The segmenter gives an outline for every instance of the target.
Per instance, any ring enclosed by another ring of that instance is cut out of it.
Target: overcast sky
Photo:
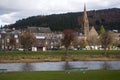
[[[83,11],[84,5],[85,2],[86,4],[87,10],[96,10],[101,9],[116,8],[120,8],[120,0],[0,0],[0,25],[2,25],[14,23],[18,20],[24,18],[26,18],[30,16],[43,15],[55,14],[71,12],[79,12]]]

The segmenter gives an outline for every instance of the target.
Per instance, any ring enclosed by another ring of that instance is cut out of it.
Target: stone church
[[[82,19],[82,32],[83,32],[83,35],[78,37],[78,38],[84,40],[85,43],[87,47],[88,44],[89,46],[94,45],[95,46],[95,44],[89,44],[89,43],[94,43],[94,41],[98,39],[98,34],[95,28],[94,28],[94,26],[89,26],[89,20],[87,15],[87,11],[86,11],[86,5],[84,5],[84,13],[83,13],[83,19]],[[93,41],[93,42],[92,41]]]
[[[84,9],[83,20],[83,26],[82,26],[84,30],[84,35],[85,37],[92,36],[93,35],[94,37],[94,35],[97,36],[98,36],[98,34],[93,25],[90,30],[89,22],[86,10],[86,5],[84,5]]]

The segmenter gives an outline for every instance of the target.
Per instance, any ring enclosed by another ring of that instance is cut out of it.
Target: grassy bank
[[[64,61],[64,56],[65,50],[62,50],[50,51],[51,50],[44,52],[41,51],[37,52],[27,52],[27,53],[19,51],[1,51],[0,54],[0,62],[36,62],[51,61]],[[96,51],[97,50],[91,51],[93,50],[89,51],[83,51],[85,50],[80,51],[76,51],[70,50],[69,52],[68,59],[69,61],[73,61],[88,60],[100,60],[98,61],[103,60],[120,60],[120,50],[112,50],[107,52],[107,55],[104,55],[104,52],[106,51],[98,51],[100,50]]]
[[[83,74],[84,73],[72,73],[68,74],[63,71],[53,71],[37,72],[9,72],[2,74],[0,74],[0,80],[120,80],[119,74],[120,76],[120,69],[119,71],[113,70],[98,70],[96,71],[87,71],[87,72]]]

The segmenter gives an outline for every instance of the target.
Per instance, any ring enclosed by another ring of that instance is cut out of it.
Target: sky
[[[58,14],[62,13],[75,12],[82,12],[84,7],[84,4],[86,4],[87,11],[92,10],[106,9],[111,8],[120,8],[120,0],[0,0],[0,25],[5,25],[12,24],[16,22],[18,20],[32,16],[43,15]]]

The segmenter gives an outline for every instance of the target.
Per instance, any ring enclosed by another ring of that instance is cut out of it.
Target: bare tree
[[[103,34],[100,38],[101,44],[105,50],[105,55],[106,53],[107,48],[111,47],[109,46],[112,45],[113,41],[113,39],[109,32],[105,32],[105,34]]]
[[[91,46],[95,46],[98,45],[98,36],[90,36],[87,40],[89,45]]]
[[[78,37],[76,36],[73,42],[72,41],[72,45],[76,48],[79,48],[80,46],[80,41]]]
[[[120,38],[118,37],[120,37],[118,33],[112,32],[111,33],[113,40],[113,44],[112,48],[119,49],[120,43]]]
[[[73,42],[73,45],[76,47],[81,48],[85,48],[87,45],[87,41],[83,38],[79,38],[77,36]]]
[[[113,46],[114,46],[118,49],[120,45],[120,40],[118,39],[114,39],[113,42]]]
[[[2,48],[2,40],[0,38],[0,51]]]
[[[85,39],[81,39],[80,41],[80,45],[83,49],[84,48],[88,45],[88,43]]]
[[[32,45],[33,47],[36,42],[36,40],[34,36],[34,35],[30,32],[25,31],[21,33],[20,38],[21,45],[22,45],[25,51],[29,51],[27,50],[32,47]]]
[[[9,45],[13,48],[17,48],[15,47],[16,45],[16,40],[12,35],[9,40]]]
[[[63,39],[60,41],[62,41],[62,45],[64,45],[66,49],[66,56],[68,53],[68,49],[73,41],[74,41],[75,37],[75,32],[73,30],[69,29],[63,31],[64,35]]]

